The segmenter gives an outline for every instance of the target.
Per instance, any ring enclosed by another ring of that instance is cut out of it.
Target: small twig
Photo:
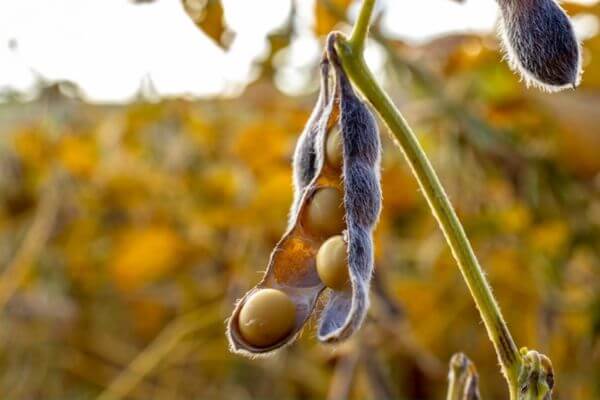
[[[450,359],[450,369],[448,379],[449,379],[447,396],[447,400],[480,400],[479,387],[479,378],[474,364],[462,353],[457,353]]]
[[[115,366],[105,362],[76,349],[66,349],[64,355],[64,359],[59,363],[58,367],[76,379],[81,380],[99,387],[104,387],[110,376],[114,374]],[[130,399],[144,400],[148,399],[153,392],[159,392],[161,399],[167,391],[159,385],[153,385],[141,383],[136,393],[132,393]]]
[[[350,398],[352,388],[357,365],[359,360],[359,351],[352,351],[343,355],[338,359],[330,386],[329,387],[329,392],[327,398],[329,400],[346,400]]]
[[[165,357],[168,354],[175,348],[180,341],[188,335],[201,329],[216,321],[220,315],[216,306],[213,311],[202,310],[198,310],[179,317],[166,326],[152,343],[143,350],[129,365],[99,396],[96,400],[117,400],[126,397]]]
[[[57,185],[52,182],[42,197],[41,202],[38,207],[33,221],[25,237],[11,262],[9,263],[0,276],[0,313],[8,302],[19,288],[30,272],[33,264],[45,246],[51,234],[60,203]]]
[[[381,272],[376,269],[373,278],[372,290],[374,299],[378,301],[382,308],[381,317],[376,319],[377,323],[381,324],[383,330],[393,337],[396,343],[400,345],[403,350],[413,357],[418,366],[422,369],[424,373],[430,377],[437,379],[444,375],[444,371],[443,364],[433,355],[419,344],[414,335],[409,322],[405,317],[404,312],[401,305],[396,302],[389,294],[386,289],[381,277]]]
[[[391,385],[388,376],[381,366],[375,355],[375,350],[367,346],[361,351],[361,357],[364,361],[364,368],[367,375],[374,398],[384,400],[391,400],[397,398]]]

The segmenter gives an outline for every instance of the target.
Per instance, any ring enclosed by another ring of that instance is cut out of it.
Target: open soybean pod
[[[346,338],[361,325],[368,307],[368,295],[373,266],[372,230],[378,217],[381,205],[381,193],[379,179],[380,144],[376,123],[369,109],[355,94],[337,59],[334,47],[335,36],[330,35],[322,63],[321,92],[314,111],[298,141],[294,157],[294,185],[295,195],[291,210],[287,232],[273,250],[264,278],[238,302],[228,322],[228,333],[231,349],[235,352],[252,356],[265,355],[294,341],[311,315],[319,296],[327,291],[330,295],[323,310],[318,332],[319,341],[332,342]],[[317,255],[324,244],[343,235],[344,266],[348,281],[346,285],[335,285],[327,290],[316,268]],[[327,156],[328,137],[338,133],[343,162],[339,165]],[[276,317],[285,320],[276,322],[274,335],[262,336]],[[249,309],[258,310],[257,313],[245,312]]]
[[[315,269],[315,256],[320,245],[320,239],[308,234],[301,223],[302,217],[306,212],[307,200],[314,192],[315,185],[329,181],[335,186],[339,180],[332,175],[322,174],[323,158],[318,156],[317,138],[322,138],[334,107],[330,100],[329,73],[329,62],[324,58],[321,67],[321,88],[318,101],[306,126],[297,143],[293,161],[294,173],[293,179],[294,187],[294,198],[290,213],[287,232],[272,251],[267,269],[261,281],[238,302],[228,322],[227,332],[232,351],[245,355],[256,356],[267,354],[294,341],[311,314],[319,295],[324,288]],[[294,322],[289,331],[267,346],[258,346],[252,343],[242,333],[243,326],[240,322],[241,311],[253,295],[267,288],[277,289],[287,295],[294,305]]]

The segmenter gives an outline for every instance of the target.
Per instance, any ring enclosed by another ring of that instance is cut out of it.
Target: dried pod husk
[[[370,282],[373,270],[373,244],[372,231],[378,219],[381,206],[381,195],[379,166],[381,149],[377,125],[373,115],[369,108],[355,93],[339,62],[334,45],[334,33],[328,39],[328,54],[334,69],[335,91],[335,100],[339,108],[339,123],[343,145],[343,158],[344,204],[346,213],[348,261],[351,291],[341,291],[331,290],[331,295],[323,310],[318,331],[318,340],[325,342],[336,342],[347,338],[360,327],[368,310]]]
[[[294,156],[294,199],[291,209],[287,232],[273,250],[263,279],[237,303],[228,324],[227,333],[232,351],[249,356],[266,355],[293,342],[312,313],[318,298],[325,288],[316,270],[316,255],[320,247],[328,238],[330,233],[319,232],[309,222],[311,203],[320,190],[329,188],[339,191],[345,211],[345,220],[338,234],[347,234],[349,272],[352,289],[337,291],[327,289],[331,294],[324,309],[318,336],[320,340],[329,342],[345,338],[358,328],[363,320],[368,306],[369,283],[373,267],[373,248],[371,231],[379,215],[381,196],[378,170],[380,146],[376,124],[370,111],[356,96],[338,63],[333,51],[333,37],[330,37],[327,54],[322,63],[321,94],[312,115],[298,141]],[[276,342],[264,347],[255,347],[245,339],[240,331],[239,316],[247,300],[257,291],[266,288],[276,289],[286,294],[295,305],[295,326],[287,336]],[[343,139],[344,165],[342,170],[327,163],[325,159],[327,133],[340,126]]]
[[[503,40],[507,58],[512,69],[521,75],[527,84],[537,86],[548,91],[556,91],[577,86],[580,80],[581,72],[581,51],[569,18],[555,0],[498,0],[502,14],[500,26],[500,34]]]
[[[450,361],[450,369],[448,379],[449,381],[447,399],[450,400],[480,400],[481,398],[479,391],[479,377],[474,364],[462,353],[458,353],[453,355]]]

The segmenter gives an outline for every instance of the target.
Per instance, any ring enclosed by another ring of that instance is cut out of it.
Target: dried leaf
[[[224,49],[228,49],[233,38],[231,30],[229,31],[224,21],[224,12],[220,0],[182,0],[183,4],[185,10],[199,28],[206,34],[213,39],[215,43]]]

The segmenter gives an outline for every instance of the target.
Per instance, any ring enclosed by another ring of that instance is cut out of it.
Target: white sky
[[[150,4],[135,5],[126,0],[0,0],[0,91],[9,89],[26,92],[32,88],[37,73],[47,80],[67,80],[75,82],[88,100],[99,102],[118,102],[130,100],[138,92],[141,80],[150,78],[159,94],[167,96],[188,95],[198,97],[238,93],[253,75],[252,62],[268,51],[265,35],[283,23],[290,9],[290,0],[223,0],[228,25],[237,34],[229,52],[224,52],[199,31],[182,9],[180,0],[158,0]],[[494,0],[468,0],[461,5],[449,0],[379,0],[387,6],[383,24],[388,33],[410,41],[422,41],[448,32],[467,31],[487,32],[494,28],[498,10]],[[300,17],[296,27],[300,35],[284,58],[287,66],[279,80],[288,82],[290,92],[300,88],[304,82],[299,71],[320,55],[319,45],[311,32],[313,0],[296,0]],[[382,60],[374,49],[370,54],[371,62],[376,64]],[[16,40],[18,45],[15,52],[8,47],[11,40]]]

